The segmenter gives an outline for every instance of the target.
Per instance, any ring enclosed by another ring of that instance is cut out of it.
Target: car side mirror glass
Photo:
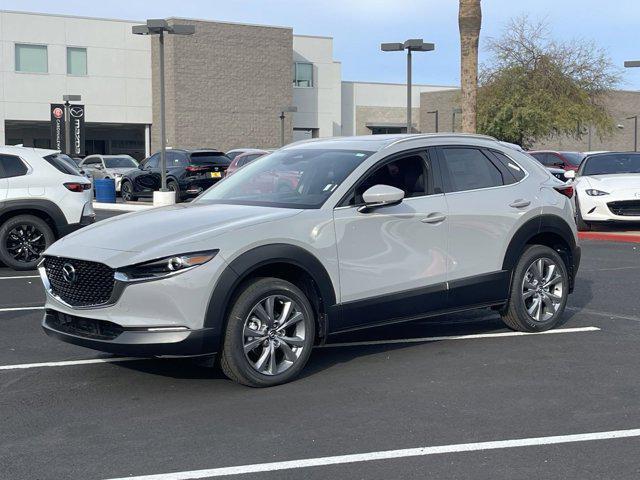
[[[576,175],[576,172],[573,170],[569,170],[564,172],[564,178],[568,180],[572,180],[575,179]]]
[[[389,185],[379,184],[371,187],[363,193],[363,199],[366,204],[362,206],[357,210],[361,213],[367,213],[377,208],[395,205],[401,203],[404,197],[404,191]]]

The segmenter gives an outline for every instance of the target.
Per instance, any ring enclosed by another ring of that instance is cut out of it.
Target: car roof
[[[267,154],[272,152],[268,152],[270,151],[259,149],[252,149],[250,150],[244,151],[235,158],[238,158],[256,154]]]
[[[3,146],[0,146],[0,153],[19,155],[21,152],[29,154],[34,153],[39,156],[46,156],[60,153],[60,151],[56,150],[35,148],[31,147],[17,146],[12,146],[7,145]]]
[[[333,137],[318,139],[309,139],[296,142],[287,145],[282,149],[299,148],[327,148],[349,150],[359,150],[378,151],[399,142],[421,139],[430,139],[463,138],[483,140],[498,141],[493,137],[476,134],[452,133],[427,133],[423,134],[393,134],[367,135],[344,137]]]

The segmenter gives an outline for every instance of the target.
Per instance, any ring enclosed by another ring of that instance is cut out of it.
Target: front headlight
[[[588,195],[593,196],[599,196],[610,195],[608,194],[610,193],[595,189],[587,189],[586,192]]]
[[[127,281],[131,282],[158,279],[174,275],[188,270],[208,262],[215,257],[219,250],[206,251],[187,253],[163,258],[143,263],[121,268],[116,273],[116,277],[122,281]]]

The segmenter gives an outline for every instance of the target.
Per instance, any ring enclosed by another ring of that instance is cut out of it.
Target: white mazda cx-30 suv
[[[269,386],[290,380],[302,370],[314,344],[326,342],[336,333],[465,309],[494,307],[512,329],[537,332],[559,324],[580,260],[569,189],[528,156],[504,146],[489,137],[435,134],[431,135],[387,135],[328,139],[295,143],[259,159],[215,185],[190,204],[159,208],[112,218],[64,238],[47,250],[40,271],[48,294],[43,324],[46,333],[68,342],[103,351],[136,356],[193,356],[218,354],[223,371],[234,380],[250,386]]]

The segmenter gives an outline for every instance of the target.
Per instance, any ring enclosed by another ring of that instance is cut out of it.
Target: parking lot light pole
[[[195,32],[195,25],[177,24],[169,25],[167,21],[163,19],[148,19],[145,25],[137,25],[132,27],[132,33],[138,35],[159,35],[159,55],[160,99],[160,130],[161,140],[160,144],[161,174],[161,192],[167,192],[166,172],[167,168],[166,157],[166,138],[165,115],[165,90],[164,67],[164,34],[183,35],[193,35]]]
[[[283,107],[281,110],[279,118],[280,118],[280,145],[282,148],[285,144],[285,113],[292,113],[297,112],[297,106],[289,106],[287,107]]]
[[[638,150],[638,116],[636,113],[636,115],[628,117],[627,116],[627,120],[629,120],[633,119],[634,121],[634,151],[637,152]]]
[[[407,120],[406,133],[412,133],[413,129],[412,124],[412,51],[420,52],[433,51],[436,46],[432,43],[426,43],[421,39],[409,39],[402,43],[381,43],[381,49],[383,52],[407,50]]]
[[[70,102],[75,101],[73,102],[81,101],[81,95],[63,95],[64,107],[65,134],[65,152],[65,154],[70,155],[71,153],[71,141],[70,137],[71,133],[70,124]]]

